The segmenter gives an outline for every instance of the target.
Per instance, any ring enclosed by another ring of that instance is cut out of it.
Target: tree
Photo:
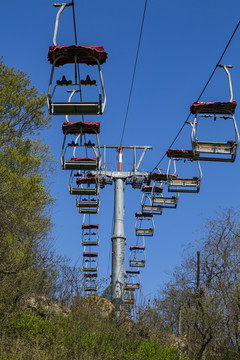
[[[51,121],[45,110],[46,98],[44,94],[39,94],[34,86],[30,87],[30,81],[26,74],[8,67],[1,60],[0,65],[0,178],[1,182],[0,193],[0,307],[0,313],[18,306],[26,295],[47,292],[51,283],[51,274],[55,271],[50,251],[51,231],[52,226],[50,214],[50,209],[53,203],[53,199],[49,193],[46,181],[46,176],[52,168],[53,162],[48,147],[39,140],[36,132],[48,126]]]

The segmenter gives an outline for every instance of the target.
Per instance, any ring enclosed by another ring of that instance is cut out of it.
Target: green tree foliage
[[[38,93],[35,87],[30,87],[30,79],[20,71],[16,72],[14,68],[10,68],[1,61],[0,66],[0,178],[1,182],[0,195],[0,314],[19,305],[22,298],[28,295],[45,292],[51,284],[51,272],[54,271],[50,258],[49,243],[52,224],[49,210],[53,202],[52,198],[48,190],[45,179],[53,163],[48,147],[36,138],[36,131],[43,129],[49,124],[49,117],[45,111],[45,96]]]
[[[10,68],[1,61],[0,64],[0,128],[1,141],[3,144],[10,143],[23,136],[32,134],[37,130],[44,128],[49,124],[49,116],[46,116],[45,109],[45,104],[46,100],[45,95],[41,95],[34,86],[30,87],[30,79],[21,71],[16,72],[14,68]]]

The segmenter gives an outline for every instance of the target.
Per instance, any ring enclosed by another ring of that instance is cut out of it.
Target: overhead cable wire
[[[145,0],[145,4],[143,14],[141,27],[138,44],[136,55],[134,68],[132,78],[131,84],[128,101],[125,117],[123,129],[120,144],[120,148],[121,148],[125,131],[126,124],[128,115],[129,108],[131,100],[131,98],[133,87],[135,76],[136,69],[138,58],[141,41],[143,28],[145,16],[146,11],[147,3],[148,0]]]
[[[72,8],[73,18],[74,32],[75,44],[77,47],[78,43],[77,34],[76,24],[75,7],[74,0],[72,0]],[[81,88],[80,77],[80,73],[79,64],[77,64],[77,73],[79,85],[79,89],[80,97],[81,103],[82,101],[82,95]],[[82,119],[84,122],[84,117],[82,114]]]
[[[228,48],[238,28],[240,24],[240,21],[239,21],[233,32],[218,61],[208,80],[205,85],[198,98],[197,101],[198,102],[202,96],[205,91],[215,72],[220,63]],[[182,131],[184,127],[188,122],[189,119],[191,115],[191,112],[190,112],[187,118],[184,122],[182,126],[178,132],[174,139],[169,146],[170,149],[175,142]],[[157,164],[150,173],[151,174],[159,165],[165,157],[166,155],[166,151]]]
[[[75,44],[76,46],[78,42],[77,39],[76,23],[75,11],[75,7],[74,0],[72,0],[73,17],[74,30]]]

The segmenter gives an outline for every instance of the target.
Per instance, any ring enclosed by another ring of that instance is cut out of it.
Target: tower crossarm
[[[133,157],[131,170],[135,173],[139,171],[140,166],[145,155],[147,150],[152,149],[152,146],[131,145],[124,145],[120,147],[119,145],[100,145],[101,153],[103,153],[101,156],[102,159],[100,169],[107,171],[107,160],[106,162],[107,157],[107,153],[109,153],[111,149],[116,151],[119,152],[125,150],[132,150],[133,152]],[[142,152],[138,160],[137,157],[137,150],[142,150]]]

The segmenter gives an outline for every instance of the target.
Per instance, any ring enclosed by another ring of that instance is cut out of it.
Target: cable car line
[[[205,91],[215,72],[220,63],[228,48],[240,24],[240,21],[239,21],[232,34],[217,63],[209,78],[199,96],[197,100],[197,102],[199,101]],[[172,142],[169,146],[168,148],[171,148],[184,128],[185,124],[187,124],[189,119],[191,115],[191,111],[188,116]],[[157,168],[165,157],[166,155],[166,151],[164,154],[156,165],[150,173],[150,176],[154,170],[157,169]]]
[[[76,46],[78,41],[77,40],[76,22],[75,11],[75,7],[74,0],[72,0],[73,17],[74,30],[75,44]]]
[[[141,28],[139,37],[138,46],[136,54],[135,62],[132,79],[131,84],[128,101],[125,117],[122,133],[120,144],[120,148],[121,148],[124,134],[125,132],[126,123],[128,115],[129,108],[130,104],[133,87],[135,75],[138,58],[140,46],[142,34],[144,22],[146,10],[148,0],[145,0],[145,4],[144,9],[142,20]]]

